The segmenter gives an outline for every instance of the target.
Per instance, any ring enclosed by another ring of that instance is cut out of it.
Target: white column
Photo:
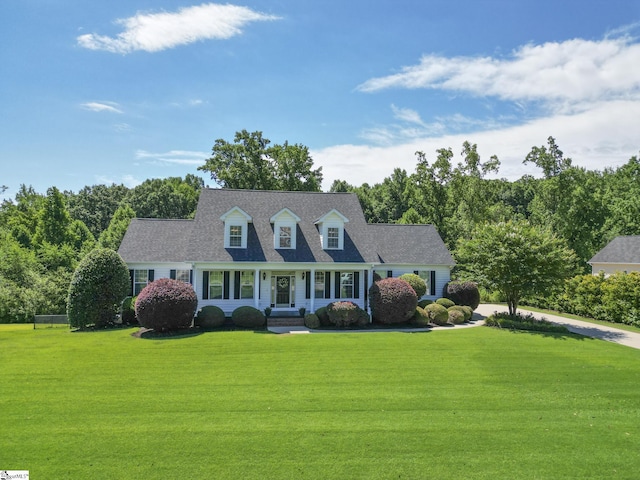
[[[259,306],[260,296],[260,269],[255,268],[254,273],[254,304],[255,308],[260,310],[260,304]]]
[[[308,313],[315,313],[315,268],[310,271],[311,278],[310,279],[310,312]]]

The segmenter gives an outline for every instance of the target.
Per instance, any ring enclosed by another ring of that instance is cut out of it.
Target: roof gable
[[[594,256],[589,260],[588,264],[599,263],[635,264],[640,264],[640,236],[619,236],[615,238]]]

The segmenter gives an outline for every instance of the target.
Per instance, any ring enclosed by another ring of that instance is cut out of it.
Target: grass
[[[640,327],[638,327],[631,325],[619,323],[615,323],[572,314],[559,312],[557,311],[545,309],[523,305],[521,308],[529,311],[551,315],[554,315],[566,318],[578,320],[599,325],[601,325],[636,333],[640,333]]]
[[[131,337],[132,330],[74,333],[58,329],[31,330],[31,326],[2,325],[0,333],[0,469],[29,470],[33,478],[98,479],[214,478],[219,479],[361,479],[418,478],[453,479],[637,478],[640,462],[640,350],[572,335],[526,333],[480,327],[424,333],[356,333],[291,335],[245,332],[214,332],[198,335],[149,340]]]

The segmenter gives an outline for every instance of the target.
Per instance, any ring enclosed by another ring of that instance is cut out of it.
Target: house
[[[587,262],[591,265],[593,275],[603,272],[606,276],[617,272],[623,272],[640,271],[640,236],[619,236],[615,238]]]
[[[336,300],[351,300],[366,310],[368,292],[375,272],[383,278],[411,272],[421,276],[428,286],[425,298],[438,299],[455,262],[433,225],[409,225],[367,224],[356,194],[215,189],[202,189],[195,217],[189,220],[133,219],[118,250],[131,272],[131,293],[137,295],[149,282],[162,277],[175,278],[192,284],[197,295],[200,308],[206,305],[217,305],[229,314],[239,306],[248,305],[263,310],[270,306],[274,313],[296,312],[303,307],[310,313]]]

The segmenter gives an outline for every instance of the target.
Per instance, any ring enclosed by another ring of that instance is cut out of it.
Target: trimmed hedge
[[[461,311],[452,309],[448,309],[448,323],[450,323],[456,325],[463,324],[465,321],[464,313]]]
[[[152,329],[157,332],[164,332],[185,329],[191,327],[197,306],[197,295],[190,284],[180,281],[167,278],[162,278],[148,284],[139,294],[135,303],[136,316],[141,326]]]
[[[201,308],[196,315],[195,324],[197,326],[204,329],[210,329],[217,328],[223,325],[225,321],[225,314],[223,310],[217,306],[209,305]]]
[[[319,318],[316,314],[310,313],[311,314],[306,314],[304,318],[304,325],[308,328],[312,329],[316,329],[320,327],[321,323]]]
[[[480,303],[480,294],[477,283],[468,281],[464,282],[449,282],[444,286],[443,293],[443,297],[447,298],[454,302],[454,304],[464,306],[470,306],[474,311]]]
[[[409,283],[398,278],[387,278],[376,282],[371,286],[369,300],[373,319],[379,323],[390,324],[407,322],[414,316],[417,305],[417,296],[414,290]]]
[[[424,309],[427,305],[434,303],[432,300],[427,299],[423,299],[418,302],[418,306]]]
[[[472,316],[473,311],[472,311],[470,307],[466,306],[455,305],[448,308],[449,312],[453,311],[457,311],[461,313],[462,313],[465,322],[470,321]]]
[[[126,325],[134,325],[138,324],[135,314],[135,305],[136,297],[127,296],[124,300],[122,304],[122,323]]]
[[[414,315],[411,320],[412,324],[417,327],[428,327],[430,319],[428,315],[422,307],[418,306],[415,311]]]
[[[426,306],[424,310],[428,317],[431,323],[442,326],[447,324],[449,316],[448,311],[445,307],[437,303],[433,303]]]
[[[414,290],[418,298],[422,298],[426,294],[427,286],[425,281],[419,276],[413,273],[408,273],[400,276],[399,278],[409,283]]]
[[[330,326],[331,324],[326,306],[323,306],[316,310],[315,314],[318,316],[321,326]]]
[[[452,300],[445,298],[439,298],[434,302],[448,309],[449,308],[455,305],[455,304]]]
[[[259,310],[250,306],[242,306],[235,309],[232,313],[232,320],[235,325],[242,328],[258,328],[263,327],[266,323],[266,316]]]
[[[503,328],[513,330],[518,330],[535,331],[551,333],[570,333],[568,329],[564,326],[551,323],[544,319],[538,320],[531,313],[524,316],[520,314],[510,315],[505,312],[500,313],[495,313],[487,318],[485,322],[485,326]]]
[[[364,326],[369,323],[369,317],[367,313],[357,305],[355,303],[348,301],[331,302],[327,307],[327,310],[330,322],[337,327]]]

